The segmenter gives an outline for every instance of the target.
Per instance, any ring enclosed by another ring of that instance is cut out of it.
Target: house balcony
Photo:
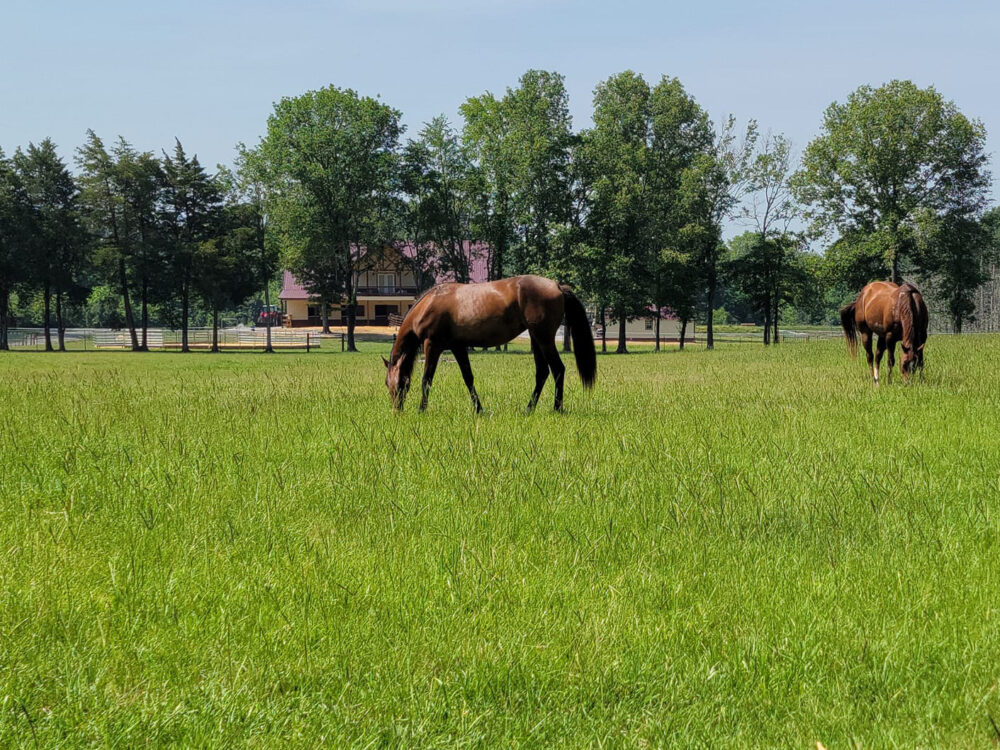
[[[417,287],[389,286],[367,286],[357,288],[356,293],[358,297],[415,297],[418,293]]]

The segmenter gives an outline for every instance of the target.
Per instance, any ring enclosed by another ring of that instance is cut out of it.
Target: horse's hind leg
[[[544,354],[536,338],[532,334],[531,339],[531,348],[535,363],[536,371],[536,377],[535,388],[532,394],[526,411],[531,412],[537,404],[539,398],[549,374],[549,368]]]
[[[461,345],[451,348],[459,367],[473,403],[475,412],[478,413],[482,412],[482,406],[479,398],[474,386],[474,381],[467,349]]]
[[[557,411],[562,411],[563,405],[563,392],[565,367],[560,358],[553,336],[551,340],[546,342],[542,348],[545,359],[552,373],[555,386],[555,392],[554,409]]]
[[[873,370],[875,384],[877,385],[879,381],[879,372],[881,359],[886,350],[886,336],[879,336],[878,338]]]
[[[891,334],[887,334],[885,339],[888,357],[887,358],[887,363],[888,367],[887,372],[887,382],[891,382],[892,373],[895,366],[895,352],[897,341]]]
[[[874,357],[872,349],[872,335],[870,331],[862,331],[861,336],[862,344],[865,350],[868,365],[872,374],[873,379],[876,384],[878,383],[878,373],[874,361]]]
[[[434,345],[430,339],[426,339],[424,345],[424,367],[422,383],[422,396],[419,409],[421,412],[426,409],[430,390],[436,368],[442,349]]]

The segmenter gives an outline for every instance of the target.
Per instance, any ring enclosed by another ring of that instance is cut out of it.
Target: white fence
[[[67,348],[78,349],[112,349],[127,350],[133,348],[129,330],[93,329],[68,329],[63,333]],[[219,348],[226,350],[251,349],[262,349],[266,348],[267,334],[266,328],[236,328],[218,329]],[[279,328],[271,328],[272,346],[277,349],[301,349],[308,350],[321,347],[323,338],[340,338],[343,349],[343,338],[338,334],[322,337],[316,333]],[[145,334],[146,348],[158,350],[180,350],[182,346],[182,331],[150,327]],[[41,350],[45,348],[44,330],[35,328],[17,328],[8,330],[8,340],[12,349],[24,349]],[[211,349],[213,341],[213,332],[211,328],[193,328],[188,330],[188,345],[190,349],[201,350]],[[52,329],[51,338],[53,348],[58,345],[57,333]],[[136,330],[138,342],[142,346],[143,335],[141,330]]]

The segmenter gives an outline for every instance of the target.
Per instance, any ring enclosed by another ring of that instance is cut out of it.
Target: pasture
[[[389,347],[365,343],[361,354],[236,354],[14,353],[0,358],[0,746],[521,746],[851,747],[984,747],[1000,735],[1000,593],[1000,336],[930,337],[924,382],[871,387],[862,359],[849,362],[842,340],[598,357],[597,388],[587,395],[567,358],[566,414],[553,414],[551,379],[535,414],[523,414],[534,379],[531,355],[474,354],[471,362],[486,412],[475,418],[455,363],[441,361],[427,413],[391,414],[381,359]]]

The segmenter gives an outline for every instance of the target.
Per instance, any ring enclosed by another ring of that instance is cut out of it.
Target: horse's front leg
[[[426,409],[430,390],[439,358],[443,350],[434,344],[430,339],[426,339],[424,345],[424,368],[422,382],[422,396],[419,411],[423,411]]]
[[[479,398],[474,386],[474,381],[467,349],[462,346],[456,346],[451,349],[459,367],[473,403],[474,409],[476,413],[481,413],[483,409]]]

